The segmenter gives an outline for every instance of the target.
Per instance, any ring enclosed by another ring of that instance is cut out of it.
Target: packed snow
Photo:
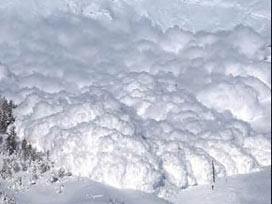
[[[167,198],[192,185],[210,183],[212,179],[211,162],[215,161],[216,176],[221,177],[258,171],[271,164],[271,75],[270,6],[271,2],[265,0],[253,1],[248,4],[240,0],[224,1],[156,1],[152,0],[140,1],[82,1],[64,0],[30,1],[2,0],[0,7],[0,94],[15,101],[18,106],[16,110],[16,130],[20,138],[27,138],[37,150],[48,151],[58,167],[64,167],[76,176],[87,177],[95,181],[121,189],[139,190]]]
[[[271,168],[268,168],[263,171],[256,173],[252,173],[248,175],[238,175],[218,180],[215,186],[215,188],[213,191],[209,186],[205,185],[199,186],[186,190],[170,199],[173,203],[178,204],[181,200],[183,204],[192,204],[199,203],[200,199],[202,204],[267,204],[271,203]]]
[[[237,175],[232,177],[222,178],[217,181],[214,190],[212,190],[210,185],[206,185],[196,186],[182,191],[176,195],[171,197],[169,202],[159,199],[154,196],[140,192],[125,190],[119,190],[100,184],[91,181],[87,179],[74,179],[61,183],[56,183],[53,187],[45,184],[40,184],[33,186],[27,191],[14,194],[14,199],[17,203],[22,204],[85,204],[89,203],[94,204],[181,204],[196,204],[200,202],[204,204],[267,204],[271,203],[271,169],[269,167],[263,171],[256,173],[245,175]],[[61,186],[64,186],[62,194],[57,193]],[[12,195],[11,191],[8,195]],[[2,190],[1,185],[0,190]]]

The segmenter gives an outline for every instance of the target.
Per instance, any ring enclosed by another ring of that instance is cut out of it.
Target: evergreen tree
[[[7,151],[8,155],[11,155],[16,152],[17,148],[17,144],[16,139],[17,135],[15,131],[15,129],[13,126],[8,134],[8,137],[6,138],[5,145],[5,151]]]
[[[8,101],[7,99],[3,98],[0,97],[0,133],[4,134],[5,133],[6,133],[8,126],[12,124],[15,120],[12,112],[15,107],[16,107],[12,101]]]

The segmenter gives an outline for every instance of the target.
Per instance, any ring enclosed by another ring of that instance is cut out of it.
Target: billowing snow
[[[19,137],[26,138],[39,150],[48,151],[58,166],[67,168],[75,175],[88,177],[99,182],[123,189],[131,189],[154,193],[165,198],[183,188],[197,184],[209,183],[212,178],[211,162],[215,161],[216,174],[220,176],[247,173],[259,170],[263,167],[271,164],[271,125],[271,60],[270,17],[267,13],[270,2],[265,0],[253,1],[249,6],[238,0],[228,1],[172,1],[131,1],[127,3],[120,1],[33,1],[3,1],[0,6],[0,94],[12,99],[19,105],[16,111],[16,127]],[[231,15],[233,21],[228,20]]]

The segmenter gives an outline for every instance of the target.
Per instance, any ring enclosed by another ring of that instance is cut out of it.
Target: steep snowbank
[[[19,105],[16,111],[16,127],[20,138],[26,137],[40,150],[49,151],[58,166],[66,167],[78,176],[87,176],[96,181],[120,188],[133,189],[156,193],[164,198],[187,186],[211,182],[212,176],[211,160],[215,160],[216,174],[220,176],[256,171],[270,164],[271,100],[271,51],[269,39],[259,33],[260,30],[269,35],[268,17],[257,17],[255,12],[251,12],[244,18],[233,19],[233,23],[225,24],[224,15],[218,12],[220,23],[208,25],[204,28],[189,20],[194,29],[184,26],[190,31],[185,31],[177,27],[167,28],[177,22],[172,20],[174,7],[181,9],[186,8],[172,3],[166,4],[170,10],[164,11],[165,15],[153,16],[151,11],[156,10],[156,6],[165,6],[151,1],[130,1],[130,6],[121,1],[114,2],[62,1],[30,1],[24,4],[19,1],[5,1],[1,4],[0,21],[0,93],[15,100]],[[236,0],[228,4],[217,1],[206,1],[200,4],[189,1],[185,6],[191,9],[212,7],[211,3],[216,4],[225,11],[226,16],[233,15],[227,11],[231,8],[245,12]],[[186,15],[197,19],[206,18],[214,14],[208,9],[208,14]],[[258,12],[265,8],[267,1],[260,1],[255,4]],[[13,10],[29,11],[28,15],[16,14]],[[164,24],[160,19],[165,17],[170,24]],[[194,32],[203,29],[217,32]],[[218,31],[223,24],[226,31]],[[146,4],[147,12],[142,6]],[[183,18],[182,14],[175,19]]]

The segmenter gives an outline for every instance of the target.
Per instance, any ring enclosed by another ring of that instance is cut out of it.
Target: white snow
[[[153,204],[169,204],[171,203],[164,200],[158,198],[153,195],[147,194],[140,192],[124,190],[122,191],[100,184],[91,181],[86,179],[73,179],[73,180],[63,183],[64,186],[62,195],[55,192],[63,184],[56,184],[52,189],[52,186],[49,187],[45,185],[39,185],[32,188],[27,192],[22,192],[16,195],[15,196],[18,203],[23,204],[76,204],[85,204],[89,203],[96,204]]]
[[[217,180],[213,191],[210,185],[204,185],[192,187],[188,189],[183,190],[176,195],[171,197],[169,202],[159,199],[154,196],[140,192],[124,190],[121,191],[104,185],[93,182],[87,179],[74,179],[61,183],[56,183],[53,187],[45,184],[40,184],[32,187],[27,191],[14,194],[15,200],[20,204],[83,204],[89,203],[96,204],[174,204],[178,204],[182,202],[184,204],[195,204],[200,202],[204,204],[269,204],[271,201],[271,169],[268,168],[261,172],[248,174],[249,175],[238,175],[233,177],[229,177]],[[63,191],[60,195],[56,192],[60,187],[60,186],[64,186]]]
[[[267,204],[271,202],[271,168],[268,168],[263,171],[258,173],[254,173],[247,175],[239,175],[218,180],[213,191],[210,186],[206,185],[196,187],[183,191],[179,194],[170,199],[174,203],[180,203],[181,200],[183,204],[190,204],[199,203],[200,199],[202,204],[207,204]]]
[[[20,138],[27,138],[38,150],[49,151],[57,166],[67,168],[76,176],[88,177],[95,181],[122,189],[132,189],[156,194],[166,199],[180,190],[196,184],[205,184],[210,182],[212,178],[211,161],[215,160],[216,174],[220,177],[257,171],[271,164],[271,71],[270,26],[271,20],[268,14],[270,2],[264,0],[254,1],[249,4],[237,0],[227,1],[156,1],[152,0],[138,1],[57,1],[11,1],[3,0],[0,7],[0,94],[12,99],[19,105],[16,111],[16,130]]]

